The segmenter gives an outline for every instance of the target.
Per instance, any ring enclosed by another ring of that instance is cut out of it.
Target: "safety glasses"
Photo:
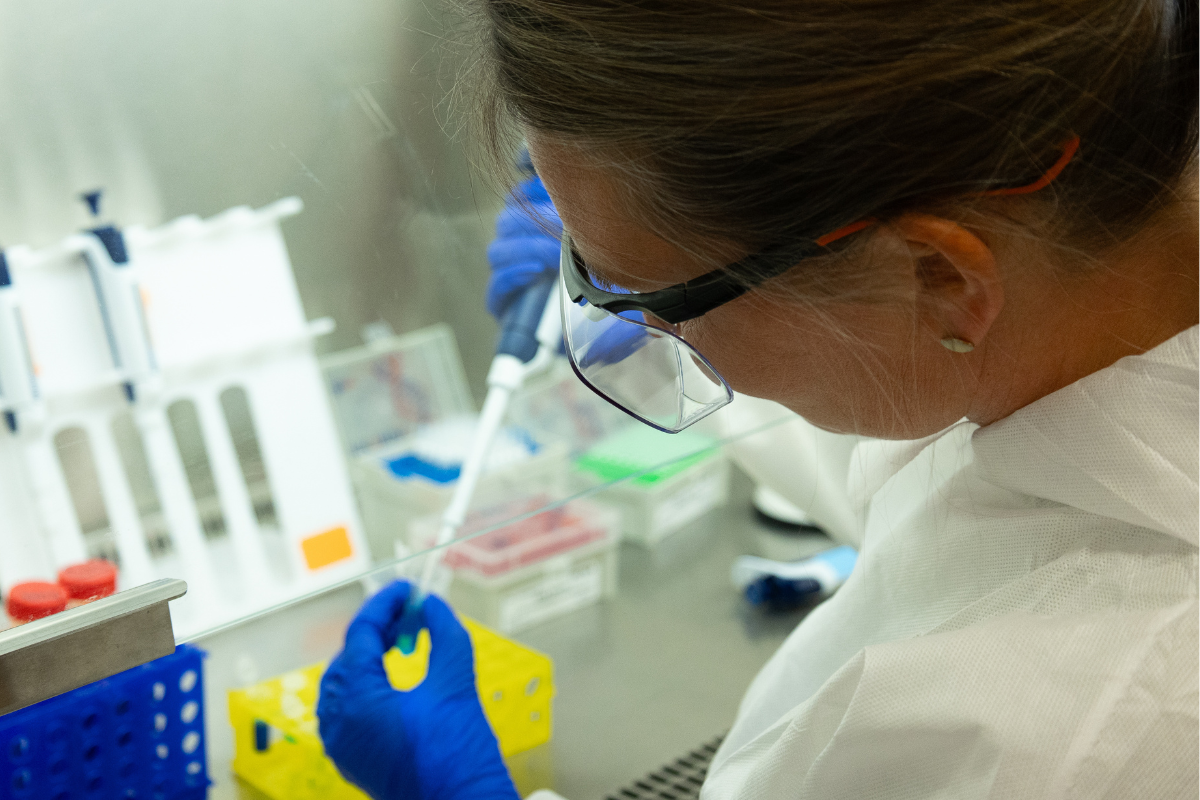
[[[564,234],[560,294],[565,346],[572,367],[581,380],[603,398],[647,425],[669,433],[676,433],[731,402],[733,397],[731,388],[702,355],[672,331],[646,324],[644,315],[638,311],[611,312],[589,302],[577,290],[573,290],[568,275],[576,274],[568,237]]]
[[[562,318],[567,355],[575,372],[585,384],[614,405],[648,425],[669,433],[679,432],[733,401],[732,389],[705,358],[675,332],[675,325],[698,317],[737,298],[770,279],[782,275],[802,261],[824,251],[828,244],[876,224],[875,219],[862,219],[815,239],[769,248],[689,281],[642,294],[596,285],[565,230],[561,240],[560,273]],[[1033,183],[979,192],[980,196],[1005,196],[1029,194],[1047,187],[1071,161],[1080,146],[1080,138],[1074,135],[1063,144],[1059,159]]]
[[[682,284],[647,293],[624,292],[597,286],[573,246],[569,233],[563,232],[560,262],[561,304],[565,344],[570,363],[581,380],[606,400],[649,426],[670,433],[677,433],[733,401],[733,390],[704,357],[673,330],[678,323],[695,318],[738,297],[768,279],[785,272],[801,260],[814,254],[829,242],[871,225],[867,220],[798,247],[765,251]]]

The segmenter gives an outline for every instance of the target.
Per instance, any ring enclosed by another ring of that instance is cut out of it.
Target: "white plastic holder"
[[[622,536],[624,540],[652,549],[669,536],[697,522],[726,503],[729,497],[730,469],[728,457],[721,451],[716,451],[697,463],[656,483],[647,485],[631,480],[624,480],[600,489],[593,497],[596,501],[619,509],[622,519]],[[574,476],[575,488],[581,490],[598,487],[601,482],[598,477],[576,471]]]
[[[14,413],[16,431],[0,427],[0,591],[21,580],[53,578],[55,570],[85,557],[87,551],[54,444],[59,431],[76,426],[87,434],[120,561],[122,589],[163,575],[186,577],[192,589],[177,608],[177,633],[185,637],[285,599],[360,574],[369,564],[341,450],[312,345],[312,337],[333,327],[328,321],[306,321],[278,221],[301,210],[300,200],[289,198],[258,210],[239,207],[205,221],[191,215],[150,231],[132,226],[123,232],[129,263],[115,263],[95,234],[75,234],[47,248],[14,247],[5,252],[11,275],[10,290],[0,290],[0,379],[14,388],[0,396],[0,410]],[[230,544],[217,550],[203,531],[166,409],[179,400],[195,403]],[[114,416],[131,411],[141,437],[174,550],[173,556],[151,555],[113,433]],[[280,530],[259,526],[220,405],[221,393],[233,387],[246,392]],[[283,543],[282,559],[271,556],[277,541]]]
[[[521,559],[521,543],[513,544],[499,552],[482,549],[471,541],[452,544],[450,549],[461,548],[473,565],[450,568],[442,564],[437,573],[447,585],[441,590],[460,611],[505,633],[513,633],[591,605],[616,594],[618,573],[617,547],[620,539],[619,515],[616,510],[587,500],[573,500],[565,505],[562,526],[537,539],[537,549],[550,546],[557,535],[574,536],[587,529],[604,532],[600,537],[553,553],[536,561],[507,569],[502,568],[503,562]],[[433,517],[414,521],[410,535],[414,541],[427,544],[437,524]],[[494,574],[486,574],[482,569],[489,560]],[[528,520],[511,523],[513,527],[534,523]],[[490,535],[484,532],[482,542]]]

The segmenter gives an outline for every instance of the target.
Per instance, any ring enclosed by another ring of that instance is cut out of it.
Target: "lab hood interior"
[[[89,609],[73,594],[62,619],[96,619],[130,589],[185,579],[188,594],[170,602],[176,641],[200,647],[173,655],[187,676],[202,657],[202,708],[179,706],[187,735],[170,745],[201,756],[179,762],[200,797],[272,797],[235,768],[239,747],[272,746],[270,726],[234,731],[231,721],[259,687],[330,659],[363,597],[396,577],[416,578],[432,551],[438,553],[437,588],[508,643],[553,661],[553,719],[540,744],[510,758],[523,789],[553,786],[571,798],[599,797],[722,734],[748,681],[804,611],[767,615],[747,604],[729,582],[729,567],[739,553],[799,557],[830,545],[816,533],[776,533],[752,517],[749,480],[730,463],[725,445],[787,421],[786,413],[744,428],[711,426],[672,437],[642,428],[589,392],[560,358],[551,360],[515,395],[455,542],[437,544],[436,529],[469,451],[498,329],[484,307],[488,243],[504,196],[476,165],[468,113],[454,87],[471,57],[456,3],[446,0],[311,2],[4,2],[0,2],[0,246],[0,406],[0,594],[26,583],[63,584],[62,570],[101,559],[116,567],[115,593]],[[38,779],[36,752],[4,774],[23,787]],[[144,758],[172,761],[176,752],[150,748]],[[7,722],[35,725],[30,705]],[[147,676],[151,703],[162,680]]]

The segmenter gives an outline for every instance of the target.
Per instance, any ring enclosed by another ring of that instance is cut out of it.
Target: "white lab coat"
[[[734,454],[751,475],[802,507],[844,541],[861,541],[860,561],[846,585],[802,621],[752,683],[702,790],[702,800],[1065,798],[1169,798],[1198,796],[1198,456],[1198,332],[1194,327],[1142,356],[1127,358],[984,428],[964,422],[920,442],[851,441],[817,431],[799,419],[734,444]],[[740,398],[729,410],[738,429],[778,415],[778,406]]]
[[[1197,584],[1198,488],[1198,332],[1194,327],[1142,356],[1126,358],[983,429],[965,422],[921,442],[861,441],[848,464],[843,491],[822,494],[846,501],[839,518],[862,521],[861,559],[849,581],[795,630],[751,685],[701,794],[704,800],[773,800],[785,798],[1180,798],[1198,794]],[[751,473],[802,505],[811,487],[790,487],[784,473],[767,478],[778,434],[765,433],[738,448]],[[836,470],[842,462],[834,445],[808,449]],[[789,423],[788,438],[822,442],[800,421]]]

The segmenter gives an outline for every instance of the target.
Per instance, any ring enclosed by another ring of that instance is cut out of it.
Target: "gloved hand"
[[[488,311],[498,319],[522,291],[549,273],[557,273],[559,266],[562,223],[541,180],[535,175],[514,188],[496,222],[496,236],[488,247],[487,256],[492,271],[488,287],[486,303]]]
[[[432,641],[427,677],[416,687],[406,693],[391,688],[381,659],[396,641],[398,623],[411,589],[407,582],[396,581],[367,601],[348,628],[344,647],[322,678],[317,710],[319,730],[326,752],[344,776],[376,800],[520,800],[477,696],[472,646],[469,635],[447,605],[437,596],[426,597],[421,610]]]
[[[583,369],[617,363],[641,348],[650,344],[650,332],[643,328],[631,325],[612,324],[589,343],[586,355],[577,357],[579,367]],[[627,311],[618,315],[638,322],[644,320],[641,312]]]
[[[488,259],[492,270],[487,293],[487,309],[495,318],[500,319],[511,303],[527,288],[548,273],[557,273],[560,261],[560,242],[562,222],[540,178],[535,175],[515,187],[504,208],[497,216],[496,236],[488,247]],[[606,331],[589,348],[588,365],[616,363],[646,343],[647,334],[634,326],[616,326]],[[641,321],[642,315],[638,312],[623,312],[622,316]]]

